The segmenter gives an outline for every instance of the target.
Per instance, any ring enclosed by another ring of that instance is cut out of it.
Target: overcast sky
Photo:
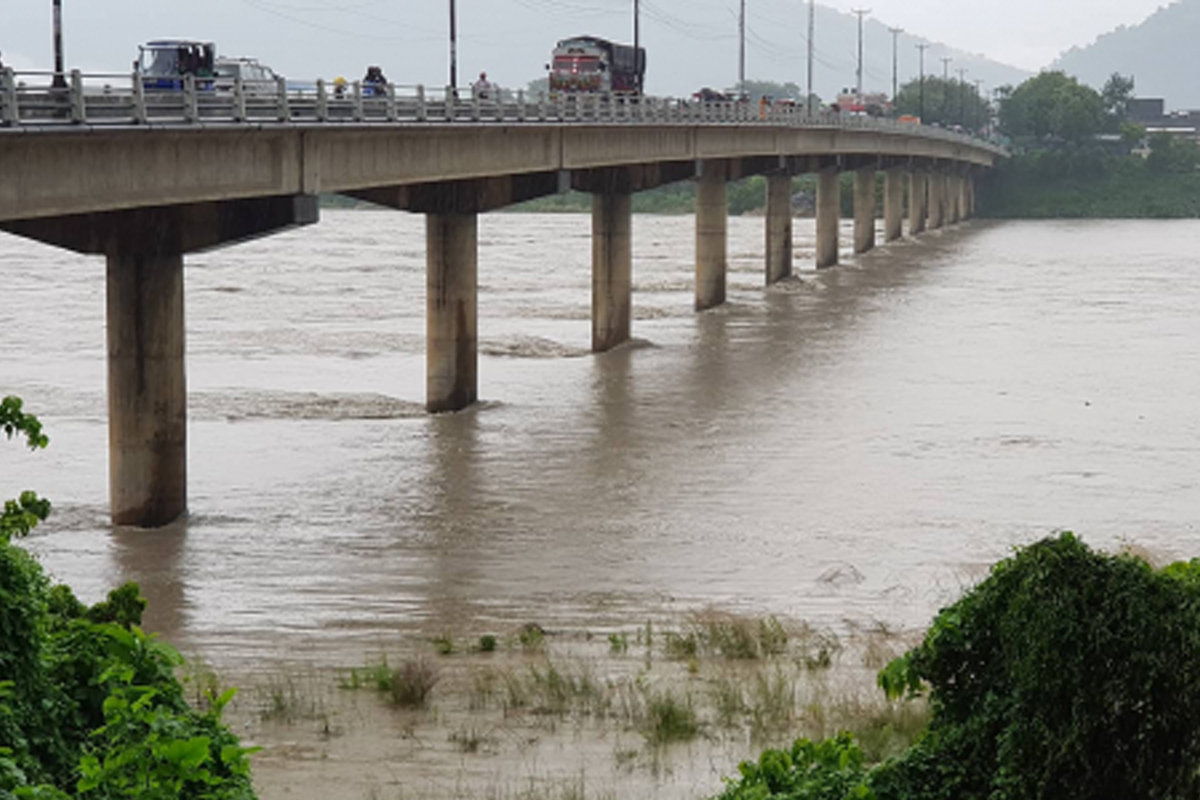
[[[446,83],[447,0],[63,0],[68,66],[91,71],[127,71],[140,41],[169,36],[214,40],[223,54],[256,56],[290,77],[358,76],[369,62],[383,64],[389,78],[398,83]],[[883,24],[903,27],[907,33],[1034,71],[1049,64],[1059,53],[1121,25],[1138,24],[1161,4],[1158,0],[825,0],[825,4],[844,11],[864,5]],[[470,76],[486,68],[503,84],[516,87],[539,75],[555,39],[584,32],[630,41],[632,0],[457,0],[460,32],[460,75]],[[643,41],[650,53],[651,91],[680,91],[685,86],[726,84],[709,62],[720,61],[721,76],[727,76],[736,56],[736,0],[641,0]],[[798,79],[802,60],[803,0],[748,0],[751,77]],[[50,67],[51,0],[4,0],[0,18],[0,48],[8,65],[21,68]],[[675,82],[666,86],[664,72]]]

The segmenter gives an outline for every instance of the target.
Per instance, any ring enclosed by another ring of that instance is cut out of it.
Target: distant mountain
[[[1131,27],[1123,26],[1110,33],[1100,36],[1092,45],[1067,51],[1050,68],[1066,72],[1099,90],[1114,71],[1135,77],[1137,97],[1162,97],[1170,110],[1200,109],[1200,83],[1197,79],[1200,66],[1200,0],[1180,0],[1159,10],[1139,25]]]

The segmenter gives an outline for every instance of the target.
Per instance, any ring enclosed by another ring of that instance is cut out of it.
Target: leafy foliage
[[[188,706],[174,669],[183,662],[176,651],[139,630],[145,603],[136,584],[128,584],[110,593],[105,601],[89,607],[78,601],[67,587],[51,585],[40,565],[27,553],[12,544],[11,537],[24,535],[51,512],[49,503],[28,492],[6,505],[0,534],[0,796],[43,800],[141,798],[156,800],[253,800],[247,751],[219,720],[234,692],[208,698],[210,709],[202,714]],[[31,449],[42,449],[49,442],[36,418],[23,413],[20,400],[8,397],[0,405],[0,426],[10,438],[23,433]]]
[[[981,130],[991,117],[991,106],[979,92],[976,84],[926,75],[923,85],[920,79],[911,81],[900,88],[894,105],[896,114],[918,116],[927,124],[936,124],[946,127],[960,125],[969,130]]]
[[[879,684],[892,699],[928,693],[933,717],[923,734],[907,752],[865,771],[861,750],[846,736],[816,744],[800,741],[790,752],[766,751],[758,762],[741,765],[741,781],[731,782],[719,800],[842,800],[849,797],[882,800],[1097,800],[1181,800],[1200,796],[1200,559],[1156,570],[1134,556],[1096,554],[1072,534],[1066,533],[1025,548],[995,566],[986,580],[938,615],[920,646],[888,665],[879,675]]]
[[[911,690],[913,676],[928,684],[934,716],[925,737],[902,758],[882,768],[872,782],[880,797],[928,798],[959,797],[1084,799],[1107,797],[1158,799],[1196,797],[1200,789],[1200,564],[1178,565],[1160,573],[1132,556],[1109,556],[1093,552],[1069,532],[1034,545],[995,566],[989,578],[938,616],[924,641],[891,674],[904,677],[890,687]]]
[[[816,743],[804,739],[797,740],[789,751],[771,749],[764,752],[757,762],[743,762],[739,767],[741,780],[731,781],[717,800],[874,800],[875,796],[865,783],[867,775],[862,752],[848,733]]]
[[[1015,138],[1025,137],[1037,140],[1056,140],[1078,143],[1090,139],[1102,130],[1105,124],[1104,103],[1099,93],[1060,72],[1043,72],[1023,83],[1001,101],[999,114],[1002,127],[1007,134]]]

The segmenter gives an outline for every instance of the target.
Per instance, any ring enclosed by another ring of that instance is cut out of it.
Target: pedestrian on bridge
[[[479,78],[472,86],[472,90],[474,94],[478,99],[485,100],[490,99],[491,93],[493,89],[493,85],[488,81],[486,71],[480,73]]]

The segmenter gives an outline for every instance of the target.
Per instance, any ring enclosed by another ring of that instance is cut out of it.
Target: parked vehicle
[[[151,41],[139,46],[139,58],[134,63],[135,72],[141,76],[145,90],[182,91],[187,76],[193,76],[197,89],[212,91],[216,54],[215,45],[211,42],[172,39]]]
[[[552,52],[552,63],[547,65],[550,92],[583,93],[606,92],[621,92],[642,93],[646,61],[645,49],[615,43],[594,36],[579,36],[560,41]]]
[[[883,93],[864,93],[860,96],[852,89],[843,89],[839,95],[836,104],[832,105],[831,109],[846,114],[876,117],[884,117],[890,115],[892,106],[889,96]]]
[[[270,68],[251,58],[218,57],[215,62],[214,73],[214,84],[217,92],[233,92],[236,80],[241,78],[244,93],[252,95],[273,95],[277,93],[280,76]]]

